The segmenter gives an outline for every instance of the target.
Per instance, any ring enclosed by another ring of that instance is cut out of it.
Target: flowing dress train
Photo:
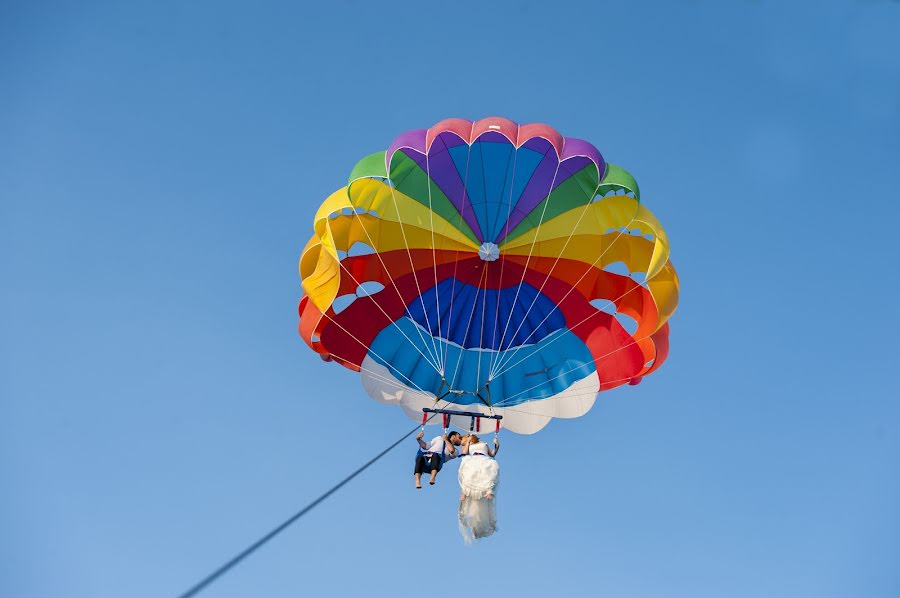
[[[470,446],[468,455],[462,457],[458,473],[462,496],[459,507],[459,529],[467,545],[474,540],[490,536],[497,531],[496,516],[496,495],[499,476],[499,465],[489,454],[486,443],[479,443]]]

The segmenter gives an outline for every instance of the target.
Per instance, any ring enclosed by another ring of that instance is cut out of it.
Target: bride
[[[499,475],[499,465],[493,458],[499,450],[499,441],[494,438],[494,447],[490,448],[475,435],[471,434],[463,437],[460,454],[463,458],[459,467],[459,479],[461,490],[459,513],[459,529],[467,544],[474,540],[492,535],[496,530],[495,496]]]

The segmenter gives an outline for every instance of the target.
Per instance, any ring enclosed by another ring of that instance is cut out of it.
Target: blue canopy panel
[[[593,374],[596,370],[590,351],[578,337],[566,329],[549,334],[538,344],[499,351],[465,349],[440,339],[435,339],[439,355],[446,355],[444,374],[454,390],[469,391],[465,394],[447,396],[447,400],[459,405],[470,405],[480,402],[474,392],[482,390],[487,379],[491,363],[501,359],[513,367],[490,382],[492,405],[507,407],[550,397],[560,393],[576,382]],[[369,357],[387,368],[399,383],[436,395],[442,388],[441,376],[421,355],[435,354],[431,342],[410,318],[402,318],[393,326],[386,327],[376,337],[370,346]]]
[[[545,158],[551,146],[548,141],[543,144],[533,143],[529,146],[536,146],[543,151],[524,146],[517,149],[501,133],[489,132],[480,136],[478,140],[470,146],[464,143],[448,149],[450,156],[475,212],[475,216],[484,236],[484,241],[496,241],[503,227],[538,167]],[[544,197],[550,192],[549,185],[544,191]]]
[[[409,317],[435,337],[442,338],[465,348],[480,348],[493,350],[513,348],[525,344],[535,344],[553,333],[566,327],[565,318],[554,302],[527,283],[502,289],[482,289],[451,278],[442,281],[411,302],[407,310]],[[438,307],[441,313],[438,318]]]

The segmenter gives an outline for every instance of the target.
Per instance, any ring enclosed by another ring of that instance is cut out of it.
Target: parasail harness
[[[445,437],[448,432],[452,416],[470,417],[469,433],[481,432],[481,419],[495,420],[495,441],[498,437],[503,416],[495,413],[491,402],[490,381],[486,383],[482,389],[476,391],[458,390],[452,388],[447,380],[442,377],[441,384],[435,396],[434,406],[442,401],[454,402],[447,398],[453,395],[457,396],[464,395],[473,395],[491,411],[487,414],[478,412],[449,409],[429,408],[423,408],[421,431],[424,433],[426,422],[438,414],[442,414],[443,433]],[[442,461],[445,459],[442,451]]]
[[[470,417],[469,433],[481,432],[481,419],[495,420],[495,441],[498,437],[503,416],[495,413],[491,403],[490,382],[486,383],[483,389],[476,391],[456,390],[451,388],[447,380],[442,378],[441,384],[435,398],[434,405],[442,401],[452,402],[446,398],[452,395],[458,396],[467,394],[473,395],[491,411],[487,414],[478,412],[449,409],[429,408],[423,408],[421,431],[424,432],[427,421],[438,414],[442,414],[443,434],[447,435],[452,416]],[[445,457],[442,453],[442,462]]]

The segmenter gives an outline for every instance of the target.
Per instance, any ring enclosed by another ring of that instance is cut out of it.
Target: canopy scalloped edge
[[[599,150],[589,142],[575,138],[565,137],[549,125],[538,123],[520,125],[508,119],[494,116],[473,121],[459,118],[444,119],[428,129],[419,129],[406,132],[396,138],[385,153],[385,171],[389,171],[391,159],[396,151],[407,148],[423,154],[428,153],[434,140],[441,134],[447,132],[453,133],[470,146],[481,136],[490,132],[499,133],[517,148],[534,138],[545,138],[554,148],[561,162],[574,157],[585,157],[594,163],[598,171],[598,178],[602,178],[606,171],[606,163]]]

